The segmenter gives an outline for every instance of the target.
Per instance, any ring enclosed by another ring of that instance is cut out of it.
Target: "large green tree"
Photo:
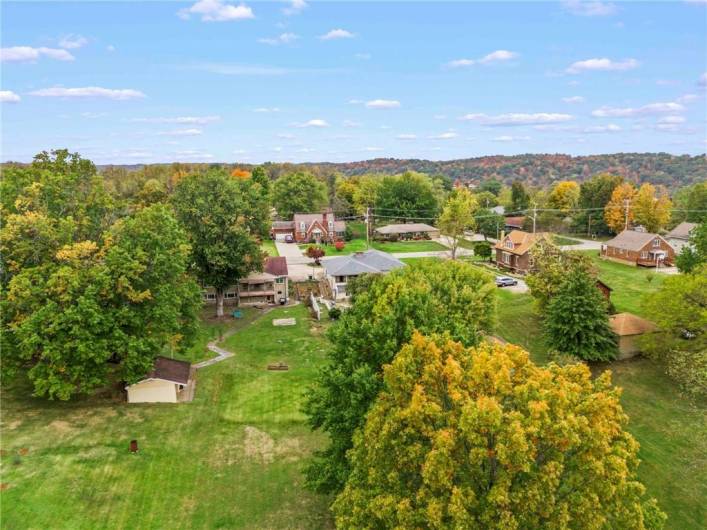
[[[204,175],[191,175],[183,178],[175,188],[172,201],[177,217],[184,227],[190,241],[192,266],[196,275],[202,284],[213,287],[216,293],[216,316],[223,316],[224,290],[253,271],[262,270],[263,254],[256,239],[257,219],[251,216],[253,207],[248,201],[249,195],[243,192],[242,184],[220,170],[213,170]]]
[[[253,169],[249,178],[241,179],[236,179],[239,188],[244,199],[244,215],[249,229],[252,234],[260,238],[268,237],[271,225],[271,215],[272,188],[269,176],[266,171],[261,165]]]
[[[643,350],[650,356],[659,360],[666,366],[667,373],[676,380],[684,392],[695,397],[707,397],[707,264],[701,264],[690,273],[667,277],[658,291],[645,298],[649,317],[658,327],[654,333],[646,334],[642,339]]]
[[[438,221],[438,225],[442,235],[447,236],[450,243],[451,253],[452,259],[456,259],[456,255],[460,242],[464,237],[465,231],[473,229],[475,225],[474,213],[479,206],[474,195],[466,189],[460,189],[454,191],[450,196],[443,208]]]
[[[327,205],[327,185],[310,173],[300,171],[281,176],[275,182],[273,188],[273,204],[279,216],[284,219],[291,219],[294,213],[314,213],[318,212]]]
[[[427,218],[435,218],[438,211],[438,203],[432,179],[422,173],[406,172],[400,175],[382,177],[377,193],[375,205],[375,214],[386,220],[390,218],[404,219]]]
[[[679,254],[676,258],[676,264],[680,272],[687,273],[691,272],[702,264],[707,262],[707,222],[702,222],[690,232],[689,244],[684,246]]]
[[[564,528],[587,529],[613,528],[630,529],[660,528],[665,518],[653,499],[645,498],[645,487],[638,481],[638,443],[625,429],[627,418],[620,405],[620,391],[612,386],[608,372],[595,379],[585,365],[539,367],[530,362],[528,353],[515,346],[484,344],[476,348],[466,348],[460,343],[415,334],[385,370],[383,389],[367,416],[365,427],[357,433],[351,456],[351,475],[333,505],[337,529],[395,529],[547,529]]]
[[[489,209],[478,209],[474,216],[477,231],[483,235],[485,239],[490,238],[498,238],[505,225],[505,220],[504,216],[496,213]]]
[[[408,341],[416,329],[428,333],[443,332],[467,345],[477,345],[484,334],[493,328],[495,301],[495,287],[489,275],[459,261],[418,264],[394,271],[384,276],[368,277],[356,288],[353,305],[330,330],[329,337],[333,346],[326,367],[318,374],[316,383],[309,393],[306,409],[312,427],[329,433],[330,445],[319,453],[307,470],[308,486],[322,492],[335,492],[343,487],[350,469],[346,453],[351,447],[353,434],[363,423],[370,405],[381,388],[383,366],[392,360],[402,344]]]
[[[678,221],[685,221],[699,223],[707,220],[707,181],[703,181],[680,189],[675,195],[674,202],[677,209],[673,214],[672,219]]]
[[[608,361],[617,357],[617,338],[610,326],[606,300],[596,286],[596,280],[587,272],[578,268],[568,272],[565,279],[547,305],[543,321],[548,344],[554,351],[588,361]]]
[[[574,216],[576,226],[578,230],[586,230],[587,235],[598,234],[609,234],[610,230],[604,219],[604,212],[603,210],[610,200],[614,189],[623,182],[623,177],[606,173],[601,173],[582,183],[580,186],[579,207],[583,209]]]
[[[133,216],[119,220],[104,236],[103,244],[88,240],[68,243],[57,249],[51,246],[44,247],[51,253],[39,266],[26,260],[9,281],[2,304],[3,320],[3,371],[7,376],[26,370],[36,395],[62,399],[78,393],[87,393],[107,383],[113,369],[123,381],[133,382],[148,372],[158,354],[179,350],[189,345],[193,337],[200,298],[198,286],[187,274],[189,252],[186,238],[167,206],[159,204],[141,210]],[[3,249],[15,243],[2,238]]]
[[[516,212],[528,209],[530,197],[523,183],[518,180],[514,180],[511,186],[511,210]]]

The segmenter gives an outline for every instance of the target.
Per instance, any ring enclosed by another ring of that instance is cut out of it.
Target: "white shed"
[[[174,403],[184,400],[185,395],[191,392],[193,385],[191,363],[163,357],[158,357],[155,361],[154,368],[144,379],[126,387],[129,403]]]

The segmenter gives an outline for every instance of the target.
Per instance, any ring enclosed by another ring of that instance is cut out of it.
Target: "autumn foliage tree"
[[[645,183],[639,189],[632,203],[633,216],[636,223],[643,226],[649,232],[655,233],[666,226],[670,220],[672,204],[667,191],[663,186],[656,187],[649,183]]]
[[[561,181],[554,186],[548,197],[548,205],[553,208],[559,209],[564,213],[569,213],[569,211],[577,207],[580,195],[580,185],[573,181]]]
[[[305,255],[311,259],[313,259],[316,265],[320,265],[321,258],[325,256],[325,250],[319,246],[311,245],[306,248]]]
[[[627,419],[619,402],[620,391],[612,386],[608,372],[595,379],[585,365],[537,367],[529,359],[528,353],[516,346],[483,344],[469,349],[458,343],[415,333],[384,371],[384,385],[355,441],[351,455],[351,475],[332,506],[338,529],[398,528],[403,529],[482,528],[487,529],[615,528],[630,529],[660,528],[665,517],[637,479],[638,443],[625,429]]]
[[[634,209],[628,207],[628,218],[626,218],[626,207],[627,201],[632,201],[636,194],[636,190],[632,183],[623,183],[615,187],[611,195],[611,198],[604,208],[604,219],[611,232],[618,233],[625,229],[626,221],[630,227],[634,218]]]
[[[327,364],[318,375],[315,384],[310,390],[305,409],[312,427],[327,432],[330,440],[329,446],[318,454],[307,470],[308,486],[320,492],[338,492],[343,486],[350,470],[346,454],[351,447],[354,432],[363,424],[369,408],[382,386],[382,371],[416,329],[429,333],[446,332],[454,339],[468,345],[479,344],[484,334],[492,330],[494,322],[495,286],[489,275],[458,260],[418,264],[393,271],[385,275],[362,275],[352,286],[353,306],[345,311],[339,321],[329,332],[332,347]]]

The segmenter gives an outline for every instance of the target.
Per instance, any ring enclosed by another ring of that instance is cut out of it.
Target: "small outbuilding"
[[[654,323],[631,313],[619,313],[610,316],[610,324],[613,331],[618,336],[619,360],[627,359],[639,354],[641,350],[637,340],[640,336],[655,331],[656,327]]]
[[[385,240],[391,239],[412,239],[429,238],[431,239],[440,237],[440,230],[430,225],[423,223],[406,223],[402,224],[392,224],[376,228],[374,232],[377,238]]]
[[[156,358],[153,370],[148,373],[144,379],[126,387],[128,400],[129,403],[172,403],[191,400],[193,392],[193,372],[191,363],[160,356]]]

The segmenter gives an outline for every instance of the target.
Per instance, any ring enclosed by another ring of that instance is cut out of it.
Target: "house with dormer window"
[[[674,263],[675,251],[665,238],[657,234],[632,230],[624,230],[613,239],[606,242],[601,248],[601,256],[606,259],[637,266],[651,267],[670,266]]]
[[[518,273],[527,273],[533,268],[534,264],[530,249],[540,240],[548,237],[548,233],[530,233],[519,230],[512,230],[509,234],[503,235],[495,245],[496,257],[496,262],[499,267],[505,269]]]
[[[337,220],[332,209],[328,208],[322,212],[314,214],[306,213],[298,213],[294,215],[292,221],[277,221],[272,224],[271,233],[271,237],[277,241],[284,241],[290,235],[297,243],[321,243],[326,242],[331,243],[344,238],[346,228],[345,221]]]

